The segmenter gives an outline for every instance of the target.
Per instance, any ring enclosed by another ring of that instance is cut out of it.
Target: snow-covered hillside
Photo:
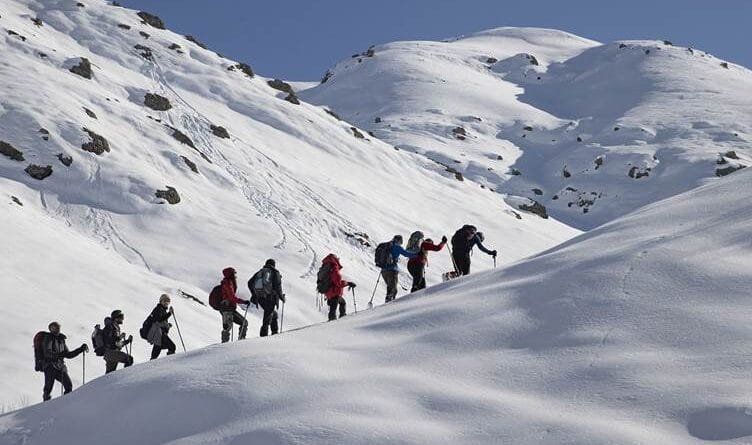
[[[219,346],[142,365],[98,379],[65,398],[0,417],[0,444],[98,443],[104,440],[113,444],[366,443],[665,444],[687,445],[716,439],[736,444],[749,443],[752,427],[749,345],[752,341],[749,244],[752,203],[738,191],[752,187],[752,172],[744,171],[704,187],[652,205],[574,239],[553,250],[503,269],[462,278],[346,319],[284,334],[269,340]]]
[[[60,321],[72,347],[88,340],[93,326],[117,307],[126,313],[126,330],[134,334],[163,291],[171,293],[187,345],[191,350],[219,341],[220,322],[217,313],[190,297],[204,301],[226,265],[238,268],[242,295],[248,296],[245,281],[270,257],[276,257],[288,297],[284,320],[287,328],[323,320],[315,305],[315,273],[321,259],[331,251],[341,255],[345,276],[358,283],[359,307],[365,307],[378,272],[371,266],[374,243],[419,229],[436,239],[469,222],[479,225],[504,264],[538,252],[580,233],[560,223],[517,214],[499,196],[463,181],[419,156],[392,147],[326,112],[322,107],[296,102],[295,96],[271,87],[268,80],[254,76],[251,67],[224,58],[189,39],[164,29],[158,18],[95,0],[0,0],[0,227],[3,234],[0,253],[3,334],[0,343],[0,405],[13,406],[41,400],[41,374],[32,372],[31,338],[53,320]],[[434,256],[428,277],[434,283],[451,265],[445,252]],[[101,359],[89,360],[87,375],[92,379],[104,371]],[[147,345],[138,341],[134,350],[138,362],[147,358]],[[75,385],[80,382],[80,359],[70,363]],[[491,267],[491,260],[476,258],[476,271]],[[258,314],[252,310],[251,335],[258,333]]]
[[[529,28],[500,28],[442,42],[423,41],[399,42],[373,47],[336,65],[326,74],[324,83],[300,94],[312,103],[326,104],[345,118],[402,149],[417,152],[462,174],[465,179],[505,194],[510,205],[531,207],[530,199],[542,204],[550,215],[581,229],[590,229],[652,202],[695,188],[708,180],[752,163],[752,71],[725,62],[697,49],[674,46],[669,41],[629,41],[601,44],[558,31]]]

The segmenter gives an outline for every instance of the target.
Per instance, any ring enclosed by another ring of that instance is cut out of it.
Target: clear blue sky
[[[752,67],[752,0],[514,0],[295,0],[119,0],[125,6],[158,14],[171,30],[184,34],[192,34],[216,51],[228,57],[249,63],[260,75],[296,80],[319,80],[326,69],[341,59],[375,44],[408,39],[440,39],[500,26],[530,26],[556,28],[603,42],[622,39],[667,39],[678,45],[695,47],[732,62]]]

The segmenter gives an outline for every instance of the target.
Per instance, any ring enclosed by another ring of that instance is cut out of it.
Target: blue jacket
[[[418,255],[419,252],[410,252],[406,250],[399,245],[393,242],[391,253],[393,260],[392,265],[389,266],[381,270],[394,271],[399,271],[399,259],[400,255],[408,258],[412,258]]]
[[[474,246],[477,245],[480,250],[485,253],[489,255],[493,255],[493,251],[490,250],[485,247],[481,242],[477,234],[469,241],[469,247],[468,251],[471,251]]]

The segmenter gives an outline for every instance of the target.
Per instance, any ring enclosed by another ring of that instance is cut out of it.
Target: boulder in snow
[[[0,154],[1,154],[15,161],[24,161],[25,159],[22,152],[18,150],[10,144],[4,141],[0,140]]]
[[[142,19],[142,23],[149,25],[158,29],[162,29],[162,30],[166,29],[164,22],[157,16],[144,11],[141,11],[136,14]]]
[[[214,135],[220,138],[222,138],[229,139],[230,137],[229,133],[224,127],[211,124],[210,129]]]
[[[102,136],[86,128],[83,128],[83,131],[87,133],[90,137],[91,141],[84,143],[81,148],[85,151],[93,153],[97,155],[101,155],[105,152],[110,152],[110,147],[108,141]]]
[[[268,85],[273,88],[287,93],[294,93],[293,89],[290,84],[287,83],[279,79],[275,79],[267,82]]]
[[[52,175],[53,171],[52,166],[49,165],[45,166],[41,166],[34,164],[29,164],[24,170],[27,174],[33,178],[38,180],[42,180]]]
[[[537,215],[544,219],[548,219],[547,209],[543,205],[538,202],[534,200],[530,200],[530,203],[526,204],[524,203],[519,205],[518,208],[523,211],[529,212]]]
[[[179,194],[175,188],[167,185],[165,190],[158,190],[155,192],[155,196],[160,199],[163,199],[172,205],[179,203],[181,200]]]
[[[85,57],[81,57],[79,64],[74,66],[70,68],[70,72],[71,72],[82,77],[90,80],[92,77],[92,73],[91,64],[89,60]]]
[[[68,167],[72,164],[73,160],[71,156],[67,156],[63,153],[59,153],[57,156],[58,160],[65,166]]]
[[[146,93],[144,100],[144,105],[154,110],[159,111],[166,111],[172,108],[171,104],[168,98],[154,93]]]

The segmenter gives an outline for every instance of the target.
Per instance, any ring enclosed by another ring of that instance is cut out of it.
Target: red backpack
[[[222,287],[221,285],[216,285],[212,290],[209,295],[209,305],[214,309],[218,311],[222,309],[221,304],[223,300]]]

